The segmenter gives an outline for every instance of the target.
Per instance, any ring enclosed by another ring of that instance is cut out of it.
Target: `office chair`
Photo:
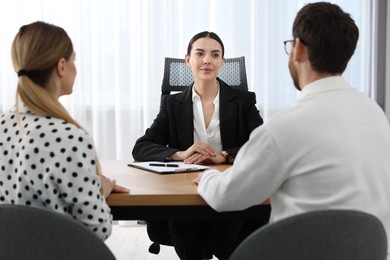
[[[163,96],[168,95],[172,92],[178,92],[182,91],[187,87],[193,83],[194,79],[191,69],[185,64],[185,59],[171,58],[165,57],[164,74],[161,89]],[[245,56],[235,58],[228,58],[224,60],[224,63],[220,71],[219,78],[229,85],[233,87],[245,90],[248,90],[245,62]]]
[[[29,259],[50,260],[54,259],[59,260],[66,260],[89,259],[94,260],[98,259],[107,260],[115,260],[114,256],[104,242],[97,237],[94,233],[81,223],[66,215],[43,209],[19,205],[8,205],[4,204],[0,206],[0,258],[6,260],[20,260]]]
[[[273,260],[310,260],[314,259],[319,260],[385,260],[387,256],[387,240],[385,231],[381,222],[375,217],[369,214],[358,211],[348,210],[326,210],[322,211],[315,211],[295,216],[269,224],[259,229],[253,233],[239,245],[231,256],[229,260],[239,260],[243,259],[248,260],[262,259]]]
[[[174,246],[172,245],[168,221],[153,221],[152,225],[148,224],[147,225],[147,233],[152,243],[149,248],[149,252],[153,254],[159,254],[160,250],[160,245],[170,246]],[[213,257],[212,253],[207,249],[205,249],[207,248],[203,249],[203,259],[212,259]]]

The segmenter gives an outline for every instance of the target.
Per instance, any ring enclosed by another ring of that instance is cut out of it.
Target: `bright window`
[[[256,93],[258,107],[265,119],[292,103],[297,93],[292,83],[287,66],[288,58],[283,49],[283,41],[291,38],[292,23],[297,12],[305,3],[314,1],[290,0],[198,0],[194,1],[172,0],[18,0],[0,1],[0,112],[13,106],[17,76],[13,70],[10,55],[11,43],[20,26],[39,20],[55,24],[64,28],[72,38],[77,56],[76,63],[78,74],[72,95],[60,99],[75,118],[93,134],[101,159],[119,159],[132,160],[131,151],[136,139],[142,135],[158,113],[162,78],[164,57],[184,58],[188,42],[193,35],[204,30],[214,31],[221,37],[225,45],[225,58],[245,56],[249,88]],[[338,0],[333,2],[339,4],[344,10],[350,13],[360,29],[360,36],[357,49],[344,75],[354,87],[370,95],[371,91],[370,57],[371,21],[372,0]]]

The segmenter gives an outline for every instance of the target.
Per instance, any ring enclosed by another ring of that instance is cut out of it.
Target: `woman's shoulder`
[[[30,115],[27,115],[29,123],[35,125],[33,126],[37,129],[48,130],[53,133],[62,134],[70,133],[78,135],[88,135],[85,130],[82,129],[77,127],[77,126],[66,121],[65,120],[50,116],[42,116],[31,113]],[[20,116],[22,124],[23,126],[23,121],[25,120],[23,115]]]
[[[180,92],[170,94],[170,95],[163,95],[161,101],[169,104],[173,103],[177,101],[182,102],[184,102],[192,98],[192,86],[189,86]]]
[[[15,118],[16,114],[15,116],[15,109],[11,109],[4,111],[0,116],[0,124],[3,125],[9,120]]]
[[[227,84],[221,84],[220,92],[222,96],[235,97],[233,98],[244,99],[251,99],[256,98],[256,97],[255,93],[250,91],[231,86]]]
[[[21,133],[23,133],[31,138],[36,138],[39,140],[43,141],[46,139],[54,139],[58,141],[61,139],[66,139],[69,144],[73,139],[77,139],[84,140],[92,142],[91,139],[92,137],[83,129],[79,128],[75,125],[58,118],[49,116],[44,116],[35,114],[30,111],[23,111],[18,114],[14,111],[11,110],[5,114],[4,119],[10,127],[16,127],[20,129]]]

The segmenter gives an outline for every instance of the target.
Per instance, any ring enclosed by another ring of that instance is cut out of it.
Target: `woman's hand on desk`
[[[112,193],[129,193],[130,191],[130,190],[124,187],[117,185],[116,184],[112,191]]]
[[[128,193],[129,191],[129,190],[123,187],[116,185],[116,180],[112,180],[103,175],[100,175],[101,181],[101,188],[102,194],[106,199],[111,193],[112,192],[119,192]]]
[[[178,151],[169,157],[173,160],[181,160],[185,161],[189,159],[192,155],[196,154],[200,154],[206,156],[212,157],[216,156],[215,149],[211,146],[198,140],[190,147],[187,150],[183,151]]]
[[[184,160],[184,163],[193,164],[202,163],[217,164],[221,164],[225,162],[225,158],[220,154],[214,156],[210,156],[197,153],[195,153],[188,158]]]

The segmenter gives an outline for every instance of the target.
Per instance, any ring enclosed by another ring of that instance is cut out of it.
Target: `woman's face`
[[[200,38],[193,43],[191,51],[190,56],[186,55],[186,63],[192,70],[195,80],[202,80],[206,81],[215,80],[218,75],[221,68],[223,64],[222,49],[221,45],[215,40],[211,38]]]

